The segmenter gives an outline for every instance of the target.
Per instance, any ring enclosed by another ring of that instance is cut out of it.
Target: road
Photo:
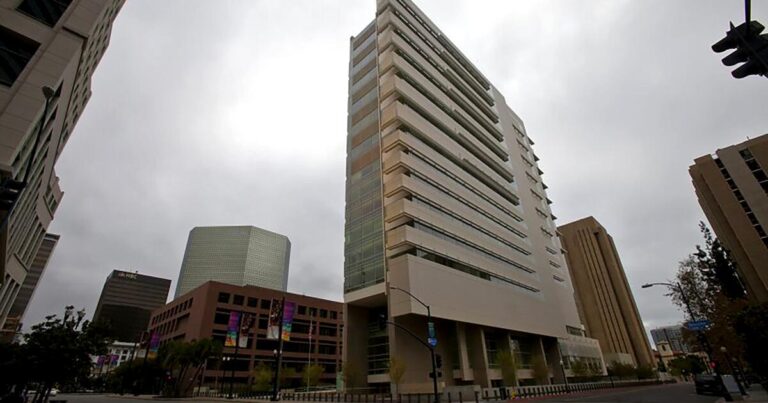
[[[604,403],[712,403],[718,400],[719,396],[703,396],[695,394],[694,386],[690,383],[684,383],[682,384],[675,384],[635,388],[607,390],[588,393],[570,396],[563,396],[550,399],[538,400],[545,402],[581,402]]]
[[[695,395],[693,384],[672,384],[666,385],[609,390],[581,393],[567,396],[563,396],[547,399],[536,399],[530,401],[551,403],[560,402],[625,403],[713,403],[720,398],[716,396],[705,396]],[[123,397],[99,395],[69,395],[63,394],[56,397],[56,399],[67,400],[68,403],[139,403],[143,401],[129,396]],[[207,400],[189,399],[188,401],[198,403],[207,403],[220,402],[224,399],[216,400]]]

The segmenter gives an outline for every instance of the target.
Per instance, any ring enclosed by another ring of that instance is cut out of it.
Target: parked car
[[[711,394],[719,396],[723,396],[723,386],[721,380],[717,376],[709,374],[696,374],[694,380],[695,388],[697,394]]]

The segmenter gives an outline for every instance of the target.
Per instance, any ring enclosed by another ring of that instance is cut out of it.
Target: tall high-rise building
[[[599,340],[606,362],[616,362],[640,366],[652,366],[654,362],[646,333],[612,237],[598,221],[591,216],[558,227],[562,243],[566,251],[566,259],[575,291],[578,311],[588,336]]]
[[[730,252],[749,297],[753,302],[768,302],[768,173],[768,134],[738,144],[717,150],[715,155],[708,155],[697,158],[689,170],[699,203],[717,237]]]
[[[344,282],[345,316],[345,363],[366,375],[364,382],[375,388],[390,388],[387,366],[391,358],[403,360],[408,368],[399,385],[402,392],[431,392],[429,351],[405,331],[393,326],[383,328],[377,325],[382,316],[426,340],[431,327],[443,365],[441,384],[445,387],[472,384],[490,386],[502,383],[496,360],[500,351],[514,351],[523,370],[518,373],[521,378],[532,378],[530,369],[535,362],[546,362],[556,380],[562,378],[559,362],[562,357],[567,369],[571,361],[581,359],[602,370],[601,354],[596,340],[584,338],[568,273],[538,161],[522,121],[507,105],[503,96],[410,0],[378,0],[375,20],[350,40]],[[427,310],[419,301],[429,306],[434,326],[428,326]]]
[[[657,346],[661,343],[667,343],[673,352],[691,353],[692,349],[684,340],[682,332],[683,326],[681,325],[675,325],[673,326],[668,326],[656,328],[650,331],[652,339]]]
[[[111,327],[115,340],[125,342],[131,342],[138,341],[141,337],[142,332],[146,330],[153,310],[166,304],[171,280],[124,271],[114,270],[107,278],[94,313],[93,321],[100,321],[108,323]]]
[[[125,0],[7,0],[0,2],[0,180],[11,179],[22,181],[26,178],[28,183],[9,216],[7,212],[0,212],[0,266],[0,326],[1,328],[29,272],[62,196],[54,166],[91,95],[91,77],[108,45],[113,21]],[[53,89],[45,116],[46,99],[42,91],[43,86]]]
[[[239,286],[252,285],[286,291],[287,287],[291,243],[286,236],[251,226],[216,226],[214,227],[195,227],[190,231],[175,294],[176,298],[198,287],[208,281],[216,281]]]

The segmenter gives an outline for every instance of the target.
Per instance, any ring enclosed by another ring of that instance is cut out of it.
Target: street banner
[[[281,317],[282,305],[281,301],[277,299],[273,299],[271,304],[268,327],[267,332],[267,339],[277,340],[280,336],[279,331]]]
[[[294,313],[295,307],[295,303],[290,301],[285,301],[284,311],[283,311],[282,334],[282,341],[290,341],[290,336],[292,328],[292,324]]]
[[[228,324],[228,329],[225,341],[225,347],[235,347],[236,345],[239,331],[240,317],[240,312],[236,311],[231,311]]]
[[[115,354],[114,354],[110,356],[110,361],[109,365],[112,366],[116,365],[119,360],[119,355]]]
[[[105,359],[106,357],[103,355],[99,356],[98,356],[96,365],[100,368],[104,365]]]
[[[155,358],[157,355],[159,349],[160,343],[160,336],[159,332],[153,332],[150,337],[149,350],[148,358]]]
[[[241,318],[240,325],[238,343],[238,348],[247,348],[248,344],[249,334],[250,329],[253,327],[255,319],[254,315],[250,313],[243,313]]]

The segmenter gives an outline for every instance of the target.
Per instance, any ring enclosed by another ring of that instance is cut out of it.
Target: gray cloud
[[[344,174],[348,40],[373,18],[374,1],[208,2],[130,0],[118,17],[109,50],[94,76],[93,97],[57,166],[66,194],[51,230],[63,236],[26,319],[29,325],[70,302],[93,311],[105,277],[113,268],[130,269],[173,279],[177,277],[188,230],[197,225],[252,224],[288,235],[293,243],[290,282],[290,291],[341,299],[343,251]],[[646,326],[674,323],[681,317],[659,290],[639,290],[643,282],[671,278],[678,262],[700,241],[696,223],[703,218],[686,171],[694,157],[766,132],[765,79],[734,80],[708,47],[723,35],[729,21],[744,18],[740,3],[710,1],[555,1],[537,2],[424,0],[417,3],[499,88],[525,123],[539,157],[559,224],[592,214],[613,234]],[[768,4],[754,2],[753,17],[768,21]]]

